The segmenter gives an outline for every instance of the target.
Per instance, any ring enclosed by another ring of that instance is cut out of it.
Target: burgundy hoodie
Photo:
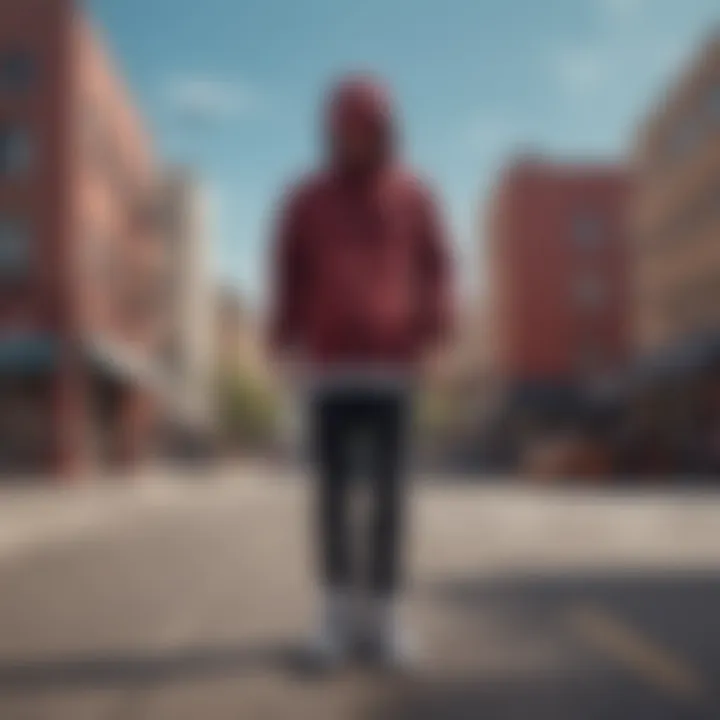
[[[451,262],[439,210],[431,192],[395,160],[395,130],[387,94],[377,83],[354,77],[340,84],[331,95],[327,120],[328,162],[325,168],[299,183],[288,195],[281,213],[275,241],[272,331],[271,339],[276,352],[298,350],[313,364],[322,368],[371,365],[411,366],[447,333],[451,318]],[[361,163],[346,152],[349,134],[368,133],[370,153]]]

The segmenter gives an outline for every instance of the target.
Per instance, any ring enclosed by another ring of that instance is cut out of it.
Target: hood
[[[330,164],[336,169],[349,172],[362,173],[380,168],[392,160],[396,149],[396,131],[391,97],[384,85],[377,80],[367,76],[354,75],[341,80],[331,91],[327,105],[325,130],[326,134],[326,144]]]

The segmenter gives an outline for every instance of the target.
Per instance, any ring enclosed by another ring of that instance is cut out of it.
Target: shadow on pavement
[[[417,599],[450,624],[433,650],[438,653],[438,662],[420,677],[365,685],[357,712],[349,716],[370,720],[713,720],[720,718],[718,695],[720,680],[720,572],[678,572],[658,571],[596,572],[576,571],[553,575],[492,577],[457,577],[416,588]],[[109,687],[129,688],[216,678],[240,679],[269,670],[294,674],[298,648],[291,643],[260,643],[243,645],[199,646],[155,654],[78,656],[0,660],[0,695],[8,695]],[[577,607],[593,607],[616,623],[696,671],[710,693],[699,698],[687,697],[629,665],[584,644],[567,621]],[[459,671],[453,663],[462,656],[467,662]],[[535,650],[532,662],[523,654]],[[547,666],[542,659],[549,648]]]
[[[706,668],[712,669],[720,682],[720,596],[720,571],[666,571],[629,570],[622,572],[578,571],[563,573],[484,579],[460,578],[424,587],[421,591],[444,603],[471,611],[499,607],[525,617],[553,617],[575,607],[590,603],[613,614],[642,633],[687,656],[693,657]]]
[[[104,687],[120,687],[176,681],[191,678],[226,676],[233,677],[269,668],[292,669],[296,652],[290,645],[253,645],[234,647],[199,647],[166,654],[106,655],[9,661],[0,661],[0,694],[11,692],[40,692],[57,689]]]
[[[605,572],[576,571],[565,574],[490,578],[461,577],[418,588],[418,592],[451,613],[463,615],[462,631],[451,640],[455,652],[464,648],[491,655],[522,638],[553,638],[554,644],[572,646],[567,674],[516,674],[493,678],[480,663],[460,678],[449,674],[399,686],[365,711],[366,720],[647,720],[716,720],[720,715],[720,573],[652,571]],[[582,636],[573,635],[573,611],[591,608],[624,638],[624,647],[615,639],[618,657],[584,644]],[[673,687],[668,662],[690,670],[701,678],[705,692],[701,697],[688,697]]]
[[[684,703],[651,694],[640,695],[633,687],[620,687],[599,683],[575,683],[560,687],[554,683],[512,682],[493,683],[465,681],[461,682],[427,682],[396,691],[389,700],[365,713],[364,720],[715,720],[718,716],[713,710],[706,708],[693,708]]]

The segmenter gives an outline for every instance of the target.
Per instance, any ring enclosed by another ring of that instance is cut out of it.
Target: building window
[[[0,56],[0,87],[5,90],[9,90],[15,92],[23,92],[27,90],[33,82],[35,70],[33,59],[28,52],[16,51]]]
[[[606,289],[604,284],[597,276],[581,276],[576,285],[576,302],[583,310],[592,311],[597,311],[602,308],[605,303],[606,297]]]
[[[94,283],[103,288],[110,295],[116,294],[122,287],[123,279],[122,260],[117,250],[118,246],[118,239],[113,235],[98,231],[88,233],[86,243],[87,269]]]
[[[579,246],[585,248],[592,248],[596,247],[601,243],[603,232],[603,224],[601,219],[595,214],[585,212],[577,214],[573,221],[573,238],[575,243]]]
[[[608,357],[603,348],[597,342],[588,342],[580,347],[577,357],[577,369],[580,375],[587,375],[591,376],[603,373],[608,367]]]
[[[0,216],[0,276],[6,278],[23,273],[27,270],[29,261],[29,236],[28,229],[25,223],[17,218],[6,217]]]
[[[712,118],[720,123],[720,80],[712,89],[709,98],[710,113]]]
[[[686,156],[696,148],[699,142],[701,133],[701,127],[696,118],[691,117],[687,117],[678,124],[670,136],[670,154],[673,159],[680,159]]]
[[[94,162],[105,162],[107,155],[107,134],[103,116],[96,104],[92,102],[88,102],[85,107],[80,122],[81,142],[88,156]]]
[[[6,127],[0,126],[0,177],[4,177],[21,175],[27,172],[32,160],[32,146],[29,133],[22,129],[14,127]]]

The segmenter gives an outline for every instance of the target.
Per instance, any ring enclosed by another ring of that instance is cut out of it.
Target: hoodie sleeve
[[[269,341],[272,353],[282,354],[295,348],[300,341],[301,328],[300,322],[304,291],[305,264],[301,244],[301,200],[299,191],[288,193],[276,216],[272,240],[271,267],[271,285]]]
[[[452,334],[455,319],[454,276],[453,261],[450,242],[440,204],[432,190],[423,189],[421,194],[419,216],[420,223],[419,238],[420,243],[419,252],[420,282],[422,302],[421,332],[424,344],[431,346],[439,344]]]

